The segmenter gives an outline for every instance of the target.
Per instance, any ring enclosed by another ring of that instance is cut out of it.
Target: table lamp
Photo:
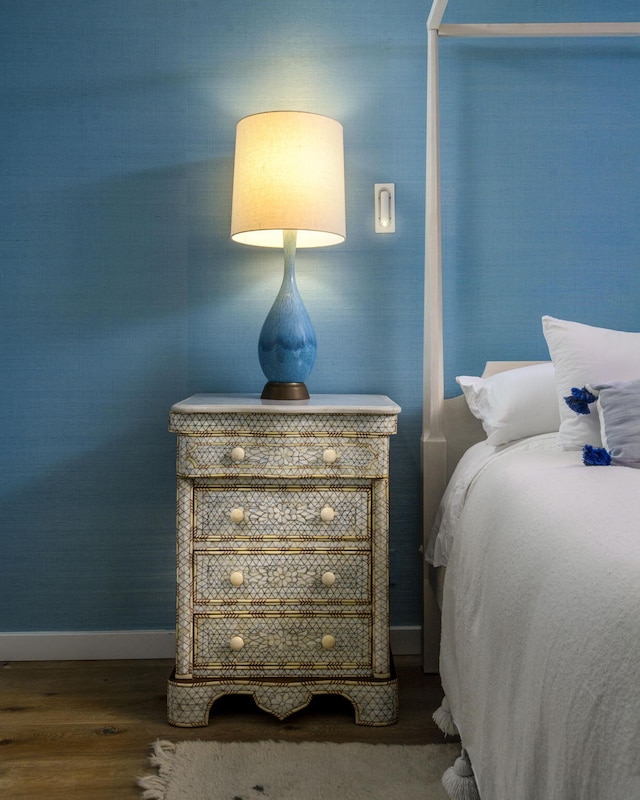
[[[323,115],[291,111],[273,111],[248,116],[237,123],[236,134],[231,229],[231,239],[242,244],[284,248],[284,276],[280,290],[261,330],[258,346],[259,361],[267,380],[261,399],[290,400],[309,399],[309,394],[304,382],[310,373],[316,357],[316,339],[312,324],[298,291],[295,278],[295,248],[321,247],[341,243],[345,238],[345,210],[343,132],[340,123]]]

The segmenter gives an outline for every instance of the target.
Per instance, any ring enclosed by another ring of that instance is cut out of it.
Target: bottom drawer
[[[371,666],[370,616],[366,615],[316,615],[312,616],[267,614],[235,615],[202,614],[194,616],[194,669],[216,669],[224,671],[281,674],[295,674],[299,671],[344,672],[369,670]]]

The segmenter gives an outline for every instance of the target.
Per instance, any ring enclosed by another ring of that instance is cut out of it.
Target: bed
[[[444,400],[442,319],[438,103],[438,41],[441,36],[639,36],[640,23],[521,25],[442,25],[446,0],[435,0],[428,22],[427,219],[425,282],[424,412],[422,446],[425,540],[424,669],[440,672],[445,698],[435,717],[445,732],[460,735],[462,755],[442,780],[451,798],[496,800],[635,800],[640,797],[640,348],[640,334],[594,328],[581,323],[545,317],[541,321],[549,349],[550,362],[489,362],[482,376],[461,376],[462,396]],[[548,413],[540,416],[540,392]]]
[[[557,430],[516,438],[495,447],[485,439],[471,446],[460,459],[449,482],[428,542],[427,558],[434,567],[447,570],[442,585],[442,643],[439,668],[447,702],[436,718],[447,733],[459,732],[465,752],[457,767],[447,774],[452,798],[457,796],[458,777],[474,780],[481,798],[630,800],[640,795],[640,460],[632,466],[587,467],[582,449],[560,449]],[[531,367],[521,366],[512,373],[526,373]]]

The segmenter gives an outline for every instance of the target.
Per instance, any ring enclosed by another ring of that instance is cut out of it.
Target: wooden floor
[[[355,726],[352,706],[341,697],[315,697],[307,708],[282,721],[256,708],[249,697],[225,697],[214,703],[208,727],[193,729],[174,728],[166,723],[166,682],[173,664],[167,660],[60,662],[8,662],[0,665],[0,797],[4,800],[94,800],[138,800],[141,796],[135,778],[153,772],[147,761],[151,745],[156,739],[181,740],[253,741],[257,740],[358,742],[412,744],[444,743],[444,738],[430,718],[442,697],[438,676],[423,674],[418,657],[406,656],[395,658],[400,690],[400,719],[396,725],[378,728]]]

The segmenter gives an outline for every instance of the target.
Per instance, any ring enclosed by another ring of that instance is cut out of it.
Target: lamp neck
[[[297,230],[283,230],[284,262],[284,276],[285,280],[291,280],[295,281],[295,259],[297,236]]]

